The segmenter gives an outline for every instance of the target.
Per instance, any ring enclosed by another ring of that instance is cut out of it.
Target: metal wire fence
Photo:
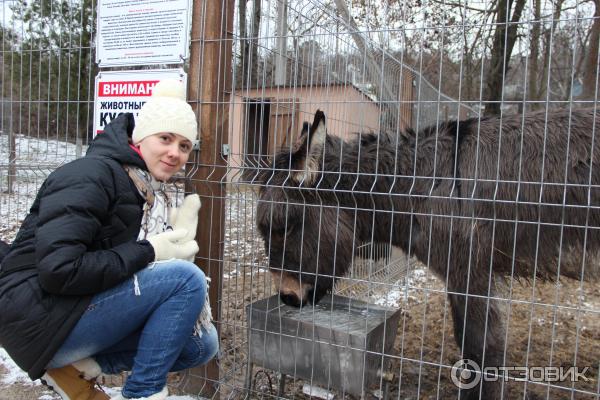
[[[446,398],[598,398],[598,344],[589,334],[598,321],[598,295],[591,272],[596,252],[580,243],[567,245],[569,234],[595,237],[597,200],[575,200],[568,190],[596,193],[595,161],[588,162],[587,179],[575,180],[568,159],[573,160],[572,148],[581,145],[594,154],[597,116],[587,120],[584,140],[575,128],[578,107],[597,107],[598,63],[584,64],[598,55],[584,56],[590,42],[569,40],[592,30],[594,10],[582,4],[511,5],[485,2],[474,4],[311,1],[240,4],[238,30],[234,39],[233,100],[230,107],[229,205],[246,211],[243,224],[235,213],[227,216],[228,232],[236,226],[235,254],[225,265],[224,296],[237,299],[235,317],[223,319],[227,371],[241,371],[224,392],[242,395],[242,379],[251,396]],[[525,208],[553,202],[551,214],[578,204],[590,213],[577,224],[569,216],[546,218],[544,211]],[[548,379],[547,372],[570,366],[585,369],[588,379]],[[303,130],[303,121],[312,122],[317,109],[325,112],[328,138],[319,138],[319,128]],[[570,187],[554,201],[542,185]],[[318,282],[328,289],[334,275],[338,280],[327,294],[318,294]],[[551,128],[561,110],[567,110],[561,128]],[[585,76],[593,77],[585,95],[581,83]],[[511,114],[543,112],[532,119]],[[497,24],[507,15],[518,23]],[[303,302],[308,301],[299,312],[289,305]],[[477,372],[491,365],[485,380]],[[531,367],[540,373],[546,378],[533,378]],[[309,135],[319,144],[311,150]],[[451,120],[464,120],[463,124],[444,124]]]
[[[220,75],[210,79],[207,51],[185,63],[204,139],[212,138],[211,153],[194,155],[175,189],[201,192],[207,234],[197,239],[212,248],[197,263],[220,277],[213,285],[221,347],[216,376],[208,377],[215,396],[226,398],[355,398],[540,398],[600,399],[600,292],[597,287],[600,210],[598,163],[598,4],[589,2],[356,2],[304,0],[223,1],[220,19],[215,20],[205,2],[195,2],[200,12],[198,36],[192,35],[192,47],[211,48],[232,62],[216,65]],[[45,177],[55,168],[85,153],[91,129],[94,78],[98,69],[93,61],[95,6],[90,0],[60,2],[47,0],[30,3],[3,2],[1,65],[1,153],[0,236],[11,241]],[[192,370],[171,378],[173,390],[197,393],[205,374]],[[324,111],[327,137],[318,126],[315,111]],[[211,84],[222,97],[208,99],[201,94]],[[209,23],[220,25],[223,37],[209,36]],[[302,309],[287,305],[304,301]]]

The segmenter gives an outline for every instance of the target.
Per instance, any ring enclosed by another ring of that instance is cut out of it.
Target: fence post
[[[226,184],[225,179],[227,163],[221,152],[224,144],[228,143],[229,103],[232,77],[231,68],[234,0],[194,0],[192,17],[191,47],[188,80],[188,98],[198,117],[199,127],[200,150],[195,159],[187,168],[186,175],[192,179],[186,181],[186,191],[199,193],[202,201],[196,238],[200,248],[196,262],[211,279],[209,295],[215,321],[220,322],[221,275],[223,254]],[[183,387],[186,392],[192,394],[201,394],[206,397],[218,398],[217,386],[219,381],[219,368],[214,360],[207,365],[193,369]]]

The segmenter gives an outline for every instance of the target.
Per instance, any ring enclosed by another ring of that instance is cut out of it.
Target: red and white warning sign
[[[187,83],[187,77],[185,73],[182,69],[167,69],[163,70],[146,70],[102,72],[96,77],[95,90],[94,121],[94,135],[103,132],[106,125],[120,114],[130,112],[136,117],[143,105],[152,94],[152,90],[156,83],[163,79],[176,79]]]

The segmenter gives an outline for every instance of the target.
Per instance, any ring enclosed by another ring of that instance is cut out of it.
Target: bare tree
[[[236,70],[237,80],[236,85],[242,86],[245,81],[247,85],[257,81],[258,73],[258,66],[259,62],[258,49],[258,40],[260,36],[260,28],[262,8],[261,0],[252,0],[252,16],[250,30],[248,30],[247,17],[247,0],[240,0],[238,3],[238,16],[240,43],[240,56]]]
[[[250,43],[249,56],[248,61],[250,70],[249,75],[249,82],[255,82],[258,78],[258,68],[259,60],[258,49],[259,45],[260,29],[262,10],[262,0],[254,0],[253,3],[251,39]]]
[[[239,40],[240,47],[239,52],[239,57],[236,68],[236,86],[241,86],[244,80],[246,68],[245,66],[248,61],[248,56],[249,52],[248,50],[249,46],[247,38],[248,34],[247,27],[247,0],[238,0],[238,16],[239,36],[241,40]]]
[[[396,98],[390,89],[383,81],[382,76],[383,72],[376,60],[375,53],[369,44],[360,33],[358,27],[347,6],[343,0],[335,0],[338,14],[346,24],[355,43],[357,48],[366,59],[366,75],[373,86],[378,99],[381,101],[383,120],[393,120],[398,111],[397,103],[393,102]]]
[[[594,0],[595,10],[593,23],[590,29],[589,42],[588,48],[586,52],[582,81],[583,89],[581,97],[582,99],[591,100],[597,96],[596,91],[598,84],[598,60],[600,41],[600,0]]]
[[[526,1],[524,0],[498,0],[496,11],[496,17],[495,21],[496,25],[492,44],[490,65],[486,77],[486,97],[487,102],[485,110],[486,115],[495,115],[500,113],[500,101],[502,97],[502,92],[505,74],[509,66],[509,63],[517,36],[517,29]]]
[[[554,4],[554,8],[552,16],[552,20],[549,28],[545,29],[543,33],[544,48],[543,55],[543,61],[541,67],[541,73],[538,74],[538,79],[541,83],[538,87],[538,91],[535,97],[537,99],[541,99],[547,96],[547,92],[549,88],[547,83],[551,65],[550,61],[551,54],[553,53],[552,49],[554,33],[560,20],[563,7],[565,0],[557,0]]]
[[[541,0],[534,0],[534,8],[533,15],[534,19],[531,23],[530,50],[529,59],[528,82],[528,100],[538,100],[539,90],[538,86],[539,76],[539,61],[540,51],[541,29],[542,20],[541,11]],[[536,108],[535,103],[533,103],[532,108]]]

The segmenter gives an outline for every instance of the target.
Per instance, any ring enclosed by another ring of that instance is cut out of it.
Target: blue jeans
[[[123,396],[129,398],[146,397],[158,392],[165,386],[168,372],[181,370],[204,364],[218,352],[218,341],[216,329],[212,326],[198,335],[193,334],[194,326],[205,301],[207,287],[204,273],[192,263],[180,259],[157,263],[138,272],[137,277],[140,294],[135,295],[133,278],[93,297],[91,303],[52,360],[48,365],[47,369],[61,367],[91,356],[97,361],[104,373],[112,374],[124,371],[132,371],[122,391]]]

